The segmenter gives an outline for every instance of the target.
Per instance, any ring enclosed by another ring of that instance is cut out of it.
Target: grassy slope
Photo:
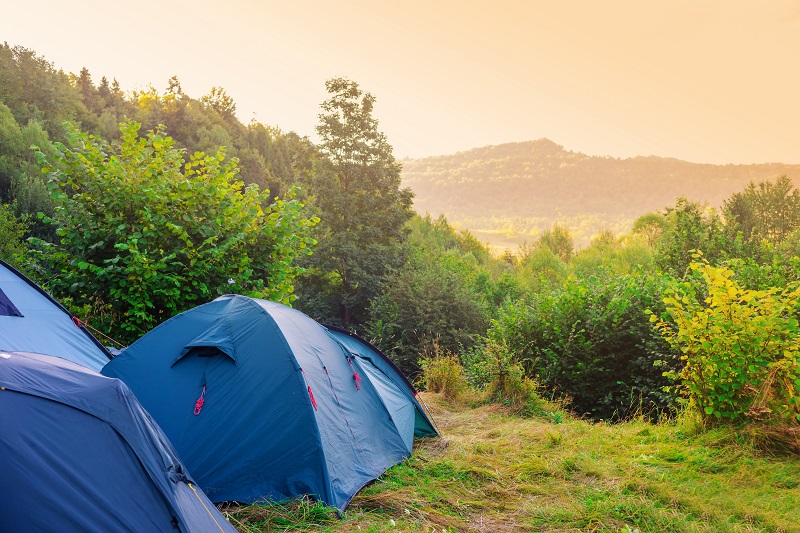
[[[255,506],[240,509],[228,515],[236,526],[247,532],[273,531],[378,532],[390,531],[549,532],[607,531],[676,532],[800,532],[800,460],[759,456],[737,441],[732,433],[718,430],[695,435],[689,424],[653,425],[637,421],[619,425],[592,424],[552,411],[542,418],[524,419],[507,413],[497,405],[471,407],[425,395],[444,438],[418,442],[414,455],[357,495],[341,520],[328,510],[314,504]]]

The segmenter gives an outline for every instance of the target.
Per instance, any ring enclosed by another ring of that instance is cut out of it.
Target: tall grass
[[[235,514],[237,526],[249,533],[272,531],[367,532],[490,532],[511,533],[534,532],[628,532],[746,533],[762,532],[787,533],[800,531],[800,461],[792,457],[764,455],[732,429],[705,429],[690,415],[656,425],[637,418],[620,424],[592,423],[565,415],[558,407],[545,403],[539,414],[523,418],[502,404],[455,402],[440,394],[422,393],[445,438],[418,440],[413,457],[391,469],[357,495],[340,520],[334,512],[317,509],[311,503],[244,507]]]

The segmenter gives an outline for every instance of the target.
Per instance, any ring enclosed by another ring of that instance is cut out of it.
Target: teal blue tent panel
[[[414,435],[420,437],[432,437],[437,436],[438,432],[431,417],[418,398],[416,390],[410,382],[390,359],[373,345],[359,336],[344,329],[333,326],[325,325],[331,335],[343,345],[349,353],[364,364],[374,368],[381,372],[384,377],[396,385],[397,389],[413,403],[415,412]]]
[[[411,453],[413,446],[415,419],[415,409],[411,400],[400,390],[398,386],[379,370],[368,362],[362,364],[356,360],[354,364],[360,369],[363,374],[375,388],[389,411],[393,422],[397,428],[398,433],[402,436],[408,452]]]

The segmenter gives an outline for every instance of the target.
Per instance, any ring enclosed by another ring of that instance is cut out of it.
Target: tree
[[[269,203],[269,191],[260,191],[257,186],[243,187],[235,160],[227,160],[223,148],[214,155],[195,153],[185,162],[183,153],[161,129],[139,136],[139,123],[131,122],[121,124],[121,139],[111,144],[71,129],[69,146],[60,145],[55,167],[41,153],[42,165],[50,175],[49,187],[56,206],[52,220],[60,240],[56,245],[37,240],[38,257],[49,270],[49,287],[61,296],[70,295],[76,305],[92,305],[95,311],[111,312],[109,320],[116,320],[126,340],[131,340],[170,316],[217,296],[233,292],[290,303],[293,299],[293,279],[302,271],[294,262],[297,256],[308,253],[313,242],[308,230],[317,221],[301,215],[302,204],[289,197]]]
[[[99,93],[93,83],[90,72],[84,66],[81,70],[78,76],[74,78],[74,83],[81,95],[82,100],[87,109],[97,114],[101,113],[102,103],[99,97]]]
[[[11,185],[14,179],[19,173],[20,160],[23,158],[24,149],[21,130],[9,108],[0,100],[0,198],[8,198]]]
[[[656,264],[665,272],[676,277],[683,277],[694,258],[694,255],[698,249],[710,263],[715,263],[728,256],[728,249],[732,243],[727,242],[722,220],[715,211],[706,205],[679,198],[675,206],[666,210],[667,227],[657,242],[656,249]]]
[[[31,119],[25,127],[19,128],[9,108],[0,101],[0,200],[13,205],[15,212],[28,222],[26,226],[30,235],[45,236],[47,232],[35,217],[40,212],[52,215],[52,207],[42,174],[30,146],[38,146],[42,151],[52,154],[55,150],[41,124]]]
[[[791,180],[785,175],[777,178],[775,182],[765,181],[756,184],[752,182],[742,192],[736,193],[724,202],[726,217],[730,222],[735,222],[742,233],[745,240],[759,240],[764,239],[773,244],[777,244],[781,242],[791,233],[800,226],[800,190],[795,189]]]
[[[64,140],[63,121],[87,121],[90,117],[82,102],[80,92],[70,84],[70,77],[62,71],[56,71],[52,65],[32,51],[19,46],[11,47],[6,44],[0,44],[0,100],[10,108],[18,124],[23,125],[33,119],[39,121],[48,132],[51,138]]]
[[[646,241],[648,246],[654,246],[665,230],[667,226],[667,222],[665,217],[659,213],[652,212],[638,217],[633,225],[632,230],[634,234],[642,235]]]
[[[317,131],[321,139],[320,149],[324,157],[318,161],[311,179],[311,203],[322,221],[317,228],[319,251],[309,260],[310,275],[303,279],[304,291],[300,303],[307,312],[348,327],[364,324],[369,301],[378,293],[381,280],[390,269],[400,267],[403,262],[403,243],[406,238],[405,224],[412,215],[410,189],[400,189],[400,164],[395,161],[385,135],[378,130],[378,122],[372,115],[375,97],[361,90],[357,83],[341,78],[326,81],[326,88],[330,96],[321,106],[323,111]],[[304,299],[305,295],[316,292],[316,299]]]
[[[226,120],[230,120],[235,119],[236,105],[232,97],[230,97],[222,87],[218,87],[214,86],[211,90],[209,94],[202,97],[201,101],[203,105],[215,111]]]
[[[557,223],[554,223],[550,230],[543,232],[538,241],[539,247],[546,247],[562,260],[567,264],[574,253],[574,245],[572,235],[568,228]]]

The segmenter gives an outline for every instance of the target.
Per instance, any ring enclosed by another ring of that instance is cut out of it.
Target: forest
[[[485,399],[529,416],[542,399],[560,402],[570,412],[590,421],[671,420],[688,411],[706,428],[728,427],[750,436],[760,449],[800,454],[800,193],[791,178],[797,167],[778,165],[736,169],[738,187],[725,197],[679,196],[639,213],[622,212],[618,191],[640,181],[659,200],[676,185],[701,180],[700,168],[673,161],[672,177],[654,180],[650,158],[630,161],[621,175],[600,158],[589,168],[597,201],[633,220],[628,231],[603,226],[578,247],[575,229],[558,219],[516,248],[499,252],[443,217],[413,211],[465,180],[481,200],[464,208],[477,218],[484,203],[498,213],[513,203],[511,197],[487,195],[482,179],[495,179],[489,163],[464,164],[455,174],[431,161],[399,162],[373,114],[376,98],[353,81],[338,77],[325,82],[328,98],[319,105],[318,143],[271,125],[238,120],[235,103],[221,86],[198,98],[185,94],[177,77],[166,80],[165,87],[125,92],[115,80],[63,72],[30,49],[3,44],[0,57],[0,257],[39,282],[108,343],[120,349],[169,317],[224,294],[237,293],[288,303],[320,321],[346,328],[372,341],[425,390],[456,395],[459,389],[479,390]],[[547,179],[528,183],[521,196],[538,209],[580,215],[573,204],[548,205],[554,190],[575,188],[561,173],[546,171]],[[538,140],[526,148],[549,153],[549,164],[560,168],[586,158]],[[422,183],[421,171],[439,178]]]
[[[515,248],[536,238],[556,222],[570,226],[577,247],[587,246],[594,234],[610,228],[616,233],[627,233],[638,216],[673,204],[680,197],[703,200],[718,208],[726,198],[754,181],[785,175],[800,184],[800,166],[780,163],[721,165],[691,163],[672,158],[645,156],[622,159],[606,156],[590,156],[568,150],[547,139],[483,147],[454,154],[404,161],[403,183],[415,191],[414,207],[420,212],[429,212],[435,216],[446,213],[450,223],[461,225],[496,248]]]

